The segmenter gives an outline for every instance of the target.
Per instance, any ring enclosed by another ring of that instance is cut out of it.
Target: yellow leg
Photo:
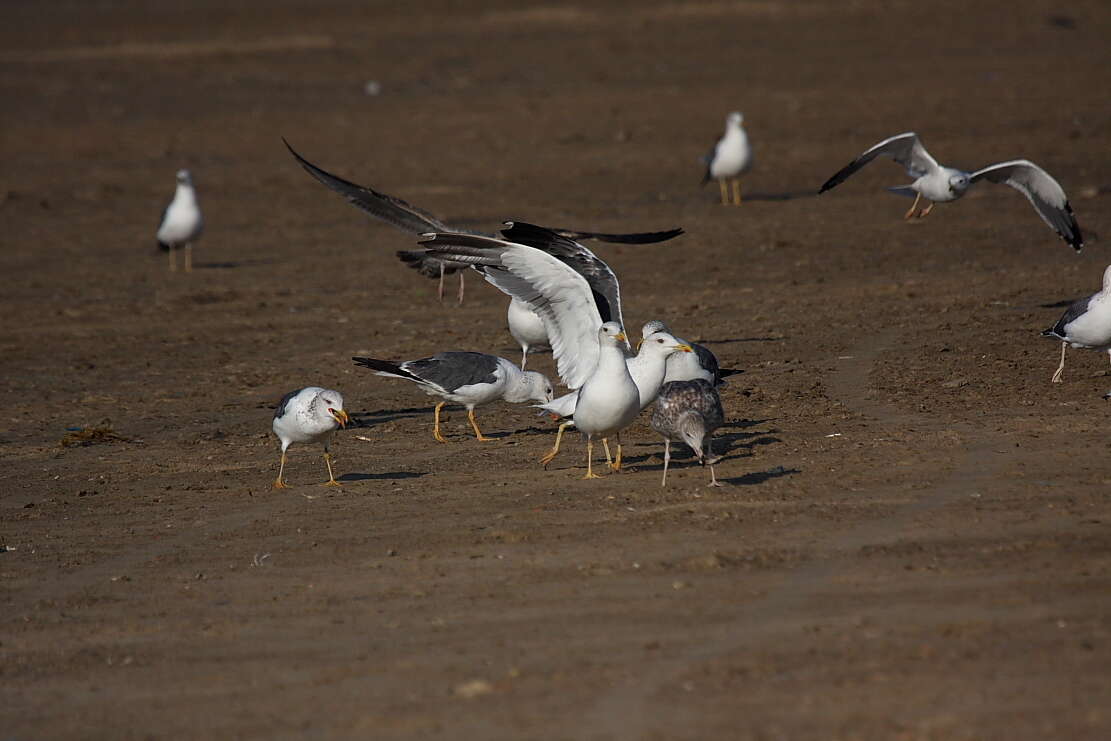
[[[174,252],[174,248],[172,246],[168,248],[169,270],[172,271],[176,271],[176,257]]]
[[[603,478],[599,475],[592,472],[592,462],[593,446],[592,439],[588,434],[587,447],[587,457],[588,469],[586,475],[582,478],[587,479]]]
[[[742,202],[740,187],[740,183],[738,178],[734,178],[732,181],[733,205],[739,206]]]
[[[478,440],[481,441],[492,441],[497,439],[495,438],[486,437],[482,434],[477,424],[475,417],[473,408],[468,410],[468,418]]]
[[[906,212],[904,216],[904,220],[908,220],[914,218],[917,208],[921,198],[921,193],[916,193],[915,199],[910,209]]]
[[[612,468],[613,464],[612,458],[609,447],[607,438],[602,438],[603,445],[606,455],[607,464]]]
[[[187,243],[184,249],[185,253],[184,262],[184,271],[188,273],[192,271],[192,245]]]
[[[335,480],[331,463],[332,457],[329,452],[325,452],[323,456],[326,463],[329,475],[329,481],[323,484],[327,486],[342,486],[342,484]]]
[[[621,472],[622,468],[622,447],[619,434],[617,436],[617,452],[615,460],[611,467],[614,472]]]
[[[434,412],[434,428],[433,437],[439,442],[446,443],[447,441],[440,432],[440,414],[441,410],[446,404],[446,402],[441,402],[436,405]]]
[[[1061,383],[1063,379],[1063,372],[1065,365],[1065,357],[1068,343],[1063,341],[1061,344],[1061,358],[1059,366],[1053,376],[1051,380],[1052,383]]]
[[[723,205],[728,205],[729,202],[728,197],[728,190],[724,179],[718,179],[722,206]]]
[[[279,473],[274,483],[272,488],[277,489],[289,488],[283,481],[284,466],[286,463],[286,454],[284,449],[281,454],[280,467]]]
[[[551,451],[542,457],[540,460],[546,470],[548,465],[555,457],[559,451],[562,437],[566,428],[572,424],[572,422],[563,422],[558,429],[556,440],[554,446]]]

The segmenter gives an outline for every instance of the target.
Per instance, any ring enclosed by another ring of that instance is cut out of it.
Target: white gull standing
[[[1061,340],[1061,357],[1060,364],[1050,381],[1057,383],[1061,382],[1065,363],[1065,353],[1069,345],[1075,348],[1092,349],[1111,352],[1111,265],[1104,270],[1102,290],[1071,304],[1054,326],[1042,332],[1042,336],[1055,338]]]
[[[468,419],[478,440],[487,441],[497,439],[484,436],[478,426],[474,412],[474,407],[500,400],[515,403],[530,401],[551,401],[553,393],[551,383],[543,374],[532,371],[521,371],[509,360],[485,353],[450,351],[420,359],[398,363],[366,357],[352,357],[356,364],[374,370],[377,375],[401,378],[418,384],[427,394],[443,398],[436,406],[433,436],[438,442],[447,442],[440,431],[440,412],[448,402],[465,405],[468,411]]]
[[[1083,248],[1083,237],[1065,193],[1059,183],[1042,168],[1024,158],[993,164],[972,172],[940,165],[926,150],[915,132],[908,132],[885,139],[867,150],[831,177],[820,187],[819,194],[835,187],[880,155],[886,155],[905,168],[914,181],[907,185],[888,188],[893,193],[915,197],[914,203],[904,216],[906,220],[926,217],[937,203],[950,202],[961,198],[974,183],[984,180],[1008,185],[1025,195],[1045,223],[1078,252]],[[919,212],[918,204],[924,198],[931,203]]]
[[[168,252],[170,271],[176,271],[175,249],[184,248],[184,272],[192,272],[192,245],[201,235],[204,225],[203,217],[199,207],[190,172],[184,168],[176,172],[176,187],[173,199],[165,209],[156,236],[160,248]]]
[[[748,136],[742,125],[744,118],[740,112],[731,112],[727,117],[724,133],[707,155],[703,157],[706,167],[702,182],[703,186],[712,179],[718,180],[722,205],[729,205],[727,182],[732,183],[732,205],[741,205],[740,176],[751,168],[754,158]]]
[[[273,419],[272,428],[281,441],[280,469],[272,488],[288,488],[282,479],[287,458],[286,451],[292,443],[308,443],[323,442],[324,456],[330,480],[325,485],[340,486],[334,477],[331,462],[330,446],[337,428],[345,427],[349,418],[343,407],[343,398],[337,391],[311,386],[289,392],[280,400]]]

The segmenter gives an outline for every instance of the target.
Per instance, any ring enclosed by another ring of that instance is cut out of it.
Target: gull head
[[[726,122],[728,126],[738,126],[742,125],[744,118],[743,113],[734,111],[728,114]]]
[[[665,332],[669,334],[670,330],[664,322],[659,320],[651,320],[644,324],[641,331],[641,343],[654,333],[659,332]]]
[[[693,352],[693,348],[689,345],[681,342],[672,335],[666,332],[659,331],[651,334],[643,340],[640,346],[640,353],[659,355],[666,357],[676,352]]]
[[[680,416],[676,423],[676,427],[683,441],[692,449],[701,465],[705,465],[706,461],[703,445],[706,430],[701,416],[693,411],[687,411]]]
[[[547,403],[552,401],[554,394],[553,386],[547,377],[538,372],[532,371],[525,371],[522,375],[522,383],[524,384],[527,396],[524,399]]]
[[[323,390],[314,401],[314,414],[319,417],[333,421],[342,429],[351,420],[343,407],[343,397],[335,390]]]
[[[951,174],[948,180],[949,190],[954,195],[959,195],[968,189],[970,182],[969,176],[965,173]]]
[[[610,321],[602,324],[598,331],[599,342],[603,344],[614,344],[626,342],[626,336],[622,327],[616,322]]]
[[[181,169],[176,172],[176,180],[179,184],[186,185],[192,185],[192,180],[190,171],[187,169]]]

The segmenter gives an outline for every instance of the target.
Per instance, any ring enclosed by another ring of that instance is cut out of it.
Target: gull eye
[[[661,343],[665,342],[661,339],[657,339],[657,343],[659,344],[663,344]]]

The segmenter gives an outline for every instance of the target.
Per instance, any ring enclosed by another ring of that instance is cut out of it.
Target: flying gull
[[[665,486],[670,458],[670,443],[682,441],[691,447],[701,465],[709,465],[711,474],[710,486],[722,486],[716,479],[714,464],[721,458],[712,456],[712,433],[724,423],[724,415],[719,395],[712,385],[703,378],[689,381],[674,381],[666,383],[660,391],[651,422],[653,428],[663,436],[665,444],[663,474],[661,486]]]
[[[529,401],[550,401],[553,394],[551,383],[542,374],[532,371],[521,371],[511,361],[492,355],[475,352],[440,352],[433,356],[398,364],[383,360],[364,357],[352,357],[356,364],[374,370],[377,375],[401,378],[418,384],[428,394],[444,399],[436,405],[433,437],[440,442],[447,442],[440,431],[440,412],[448,402],[465,405],[468,411],[468,418],[478,440],[483,441],[494,440],[483,435],[476,422],[474,408],[498,400],[514,403]]]
[[[165,209],[156,235],[159,247],[168,253],[170,271],[176,271],[175,249],[184,248],[184,272],[192,272],[192,245],[200,236],[203,230],[204,222],[198,203],[190,172],[184,168],[176,172],[176,187],[173,199]]]
[[[346,200],[366,213],[408,233],[415,234],[438,232],[471,233],[486,236],[492,235],[448,226],[431,214],[401,199],[349,181],[328,172],[305,159],[283,138],[285,144],[293,156],[307,172],[324,185],[343,196]],[[397,256],[406,264],[427,277],[439,279],[438,296],[443,298],[443,279],[445,275],[459,272],[458,302],[462,303],[464,291],[463,269],[467,266],[443,257],[431,257],[426,249],[397,251]],[[595,240],[612,243],[639,244],[662,242],[682,234],[683,230],[678,228],[657,232],[618,234],[560,229],[552,230],[574,240]]]
[[[984,179],[1008,185],[1024,194],[1044,221],[1067,243],[1079,252],[1083,246],[1083,237],[1065,193],[1057,181],[1039,166],[1025,159],[1013,160],[992,164],[971,173],[941,165],[926,151],[916,133],[908,132],[884,140],[873,146],[831,177],[820,187],[819,194],[832,189],[880,155],[886,155],[905,168],[914,181],[907,185],[888,188],[893,193],[914,197],[914,203],[904,216],[906,220],[926,217],[936,203],[953,201],[962,197],[972,185]],[[931,203],[923,210],[918,211],[918,204],[924,198]]]
[[[272,428],[281,441],[281,456],[279,473],[273,485],[275,489],[288,488],[282,479],[287,458],[286,451],[292,443],[309,443],[322,442],[324,449],[323,455],[329,474],[328,486],[341,486],[334,478],[331,462],[330,445],[337,427],[345,427],[349,420],[348,414],[344,411],[343,399],[339,392],[313,386],[291,391],[280,400],[273,419]]]
[[[1102,290],[1071,304],[1054,326],[1042,332],[1042,336],[1057,338],[1061,341],[1061,357],[1060,364],[1050,381],[1057,383],[1061,382],[1065,363],[1065,353],[1069,345],[1075,348],[1092,349],[1111,352],[1111,265],[1104,270]]]
[[[747,134],[742,125],[744,117],[739,111],[728,114],[724,133],[707,155],[702,158],[707,166],[702,181],[703,186],[712,179],[716,179],[719,184],[722,205],[729,205],[727,181],[732,182],[732,203],[739,206],[742,202],[739,177],[750,169],[753,163],[753,153]]]

